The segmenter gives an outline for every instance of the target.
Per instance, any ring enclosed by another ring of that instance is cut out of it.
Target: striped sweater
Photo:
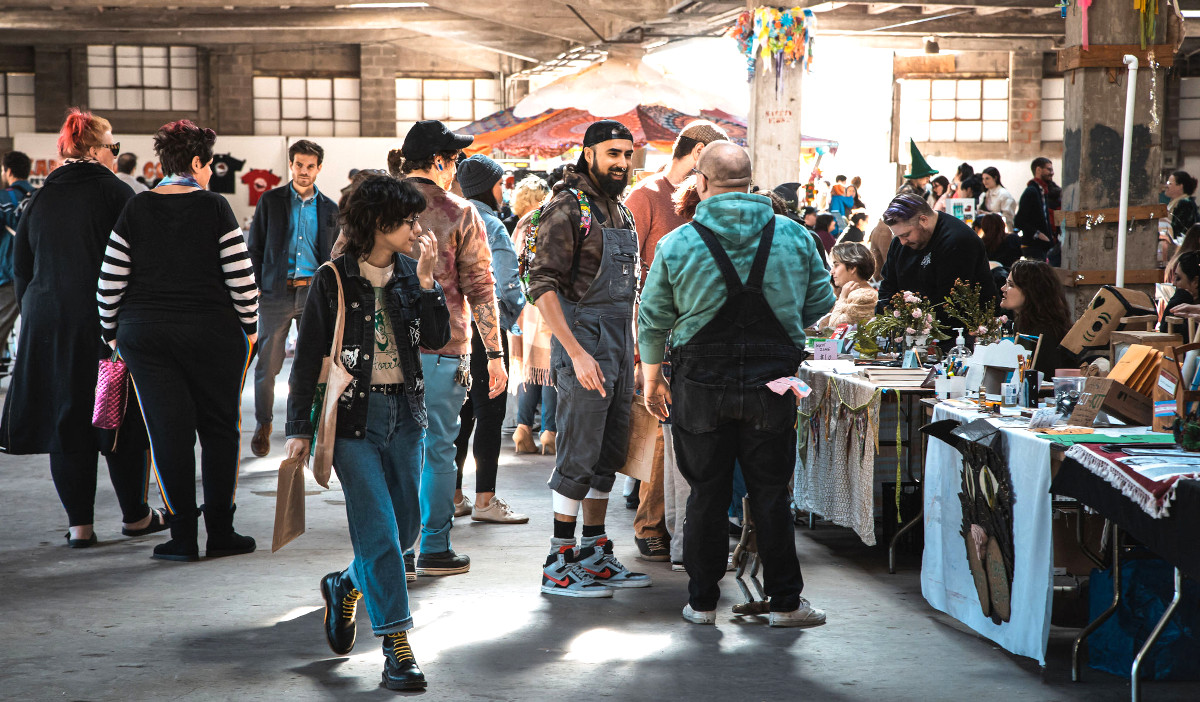
[[[220,318],[239,323],[247,336],[257,332],[258,292],[247,247],[231,208],[223,197],[203,190],[169,196],[153,192],[139,194],[130,200],[109,237],[98,282],[97,300],[104,340],[115,340],[119,324],[156,323],[219,323]]]

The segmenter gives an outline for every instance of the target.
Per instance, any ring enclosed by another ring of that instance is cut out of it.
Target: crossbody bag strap
[[[337,308],[333,338],[329,355],[333,357],[333,364],[342,367],[341,350],[343,339],[346,309],[341,278],[336,266],[331,262],[325,262],[322,266],[328,266],[333,272],[337,288]]]

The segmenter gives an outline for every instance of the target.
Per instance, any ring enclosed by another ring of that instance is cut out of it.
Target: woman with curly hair
[[[1015,318],[1015,328],[1018,334],[1041,336],[1040,345],[1033,368],[1048,377],[1052,377],[1056,369],[1074,365],[1075,360],[1069,352],[1059,344],[1072,326],[1072,319],[1064,297],[1063,288],[1055,269],[1043,261],[1021,260],[1012,264],[1006,284],[1002,287],[1001,308],[1013,314]]]
[[[198,561],[198,516],[203,511],[207,534],[206,554],[209,558],[254,552],[255,540],[234,532],[235,494],[239,467],[241,392],[251,348],[257,338],[258,292],[247,247],[234,213],[225,198],[206,189],[211,176],[215,133],[182,119],[162,126],[154,136],[154,146],[165,175],[154,189],[132,197],[110,233],[97,292],[103,338],[124,356],[145,415],[158,482],[169,513],[172,540],[155,547],[152,558],[175,561]],[[204,504],[197,510],[195,484],[195,444],[198,436],[201,446],[201,467]]]

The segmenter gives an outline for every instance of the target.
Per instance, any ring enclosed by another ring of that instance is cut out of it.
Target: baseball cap
[[[424,120],[415,123],[405,136],[401,150],[405,159],[416,161],[430,158],[439,153],[464,149],[473,143],[474,137],[470,135],[461,135],[450,131],[440,120]]]

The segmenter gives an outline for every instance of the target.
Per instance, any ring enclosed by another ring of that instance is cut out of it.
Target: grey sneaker
[[[650,576],[644,573],[632,572],[618,561],[613,554],[613,543],[606,537],[602,537],[592,546],[581,548],[580,557],[580,563],[585,571],[589,573],[596,581],[614,588],[634,588],[647,587],[652,584]]]
[[[507,524],[519,524],[528,522],[529,518],[527,515],[515,512],[503,499],[497,496],[493,496],[488,505],[484,507],[474,506],[471,515],[473,521]]]
[[[684,619],[694,624],[709,625],[715,624],[716,620],[716,611],[697,611],[693,609],[689,603],[682,609],[682,615]]]
[[[560,546],[557,552],[552,552],[547,558],[543,571],[541,590],[544,594],[569,597],[590,598],[612,597],[612,588],[599,583],[579,564],[580,551],[573,546]]]
[[[826,613],[822,610],[815,608],[804,598],[800,598],[800,604],[797,609],[789,612],[780,612],[772,611],[769,615],[769,627],[787,627],[808,628],[826,624]]]
[[[455,510],[454,513],[454,517],[462,517],[472,514],[473,507],[472,500],[464,494],[461,500],[454,503]]]

